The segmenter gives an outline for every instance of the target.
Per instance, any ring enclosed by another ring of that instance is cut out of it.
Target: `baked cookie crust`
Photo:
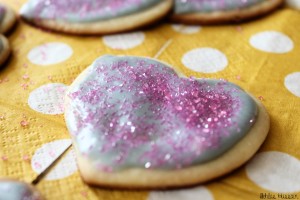
[[[175,14],[175,13],[170,17],[171,21],[179,23],[192,24],[201,24],[206,25],[215,24],[219,24],[231,22],[241,22],[241,21],[261,16],[270,12],[282,5],[284,1],[282,0],[268,0],[263,2],[245,9],[226,11],[223,12],[219,11],[208,13],[203,13],[197,12],[199,13],[183,14]]]
[[[173,0],[163,0],[158,4],[146,10],[140,11],[140,12],[125,16],[111,19],[102,21],[85,23],[70,23],[62,21],[50,20],[38,20],[28,21],[31,23],[44,28],[60,32],[75,34],[82,35],[110,34],[128,31],[142,27],[153,23],[167,15],[172,8],[173,4]],[[26,20],[24,16],[23,15],[23,19]]]

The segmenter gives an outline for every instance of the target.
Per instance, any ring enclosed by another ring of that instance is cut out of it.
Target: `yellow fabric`
[[[0,176],[16,178],[30,182],[38,175],[32,170],[30,162],[24,161],[23,156],[27,155],[31,158],[37,149],[44,144],[60,139],[70,138],[64,122],[63,115],[47,115],[36,112],[29,107],[27,102],[30,92],[46,83],[62,83],[70,85],[77,75],[98,57],[105,54],[115,54],[145,56],[153,57],[169,38],[174,40],[161,55],[159,59],[172,65],[187,76],[211,78],[224,78],[239,85],[257,97],[261,96],[271,118],[271,127],[269,135],[259,152],[272,151],[283,152],[300,160],[300,137],[299,133],[300,127],[299,119],[300,115],[300,98],[288,91],[284,84],[285,76],[295,72],[300,72],[300,62],[299,58],[300,46],[300,11],[284,8],[262,19],[240,25],[203,27],[194,34],[184,34],[175,31],[170,24],[165,23],[153,28],[142,30],[146,37],[142,44],[128,50],[115,50],[105,45],[101,36],[83,37],[46,32],[20,21],[8,37],[13,50],[12,56],[5,66],[0,69],[0,116],[5,116],[0,121],[0,156],[6,156],[8,160],[0,159]],[[122,200],[126,199],[147,200],[149,191],[123,191],[92,188],[84,184],[81,180],[79,171],[66,178],[52,181],[43,180],[38,186],[42,194],[49,200],[78,199]],[[273,193],[252,182],[246,174],[245,165],[229,175],[204,185],[216,200],[227,199],[236,200],[240,199],[251,200],[259,199],[260,193]],[[203,47],[211,47],[219,50],[227,56],[229,62],[227,67],[220,72],[208,74],[196,72],[185,67],[181,60],[182,56],[188,51]],[[43,67],[30,62],[27,57],[30,50],[37,46],[49,42],[62,42],[71,46],[73,50],[73,55],[65,61],[57,64]],[[280,54],[269,53],[258,50],[250,46],[249,39],[253,34],[268,30],[280,31],[290,37],[294,43],[294,49],[288,53]],[[1,0],[17,11],[25,1]],[[25,118],[29,123],[28,127],[23,127],[19,124]],[[20,86],[24,83],[30,83],[26,91]],[[29,75],[29,80],[22,78],[25,73]],[[300,180],[299,175],[295,174]]]

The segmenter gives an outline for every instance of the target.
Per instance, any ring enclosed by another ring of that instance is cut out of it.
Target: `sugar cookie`
[[[43,199],[38,191],[31,185],[24,182],[14,180],[10,179],[0,179],[0,199],[3,200],[41,200]]]
[[[225,174],[240,166],[253,156],[265,139],[269,129],[269,117],[261,103],[234,84],[221,80],[187,78],[182,76],[167,65],[156,60],[148,58],[125,56],[103,56],[98,59],[76,79],[67,92],[65,106],[65,119],[76,150],[79,169],[84,180],[90,184],[121,188],[161,188],[185,186],[207,181]]]
[[[283,0],[219,0],[175,0],[175,4],[174,13],[171,17],[172,21],[185,23],[192,24],[212,24],[228,22],[237,22],[251,18],[257,17],[265,14],[271,11],[280,6],[283,2]]]
[[[63,0],[65,1],[57,0],[46,1],[42,0],[29,0],[22,8],[20,12],[21,16],[26,20],[31,22],[36,25],[47,28],[52,30],[76,34],[106,34],[126,31],[150,24],[162,18],[172,9],[173,1],[171,0],[112,0],[108,1],[98,0]]]
[[[12,28],[16,21],[16,16],[14,11],[10,8],[2,4],[0,4],[0,33],[5,33],[9,31]]]
[[[300,10],[300,1],[298,0],[286,0],[286,5],[292,8]]]
[[[5,36],[4,36],[0,34],[0,65],[2,65],[8,58],[10,54],[10,46],[8,41]]]

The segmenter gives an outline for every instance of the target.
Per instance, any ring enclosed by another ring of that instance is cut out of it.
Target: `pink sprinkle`
[[[26,35],[25,34],[21,34],[20,37],[21,39],[25,40],[26,39]]]
[[[263,96],[259,96],[259,98],[258,96],[259,100],[264,101],[265,100]]]
[[[42,59],[43,60],[45,61],[47,58],[46,53],[43,51],[41,51]]]
[[[8,159],[8,157],[4,155],[2,157],[1,155],[1,159],[4,161],[7,161]]]
[[[242,32],[243,30],[244,29],[240,26],[237,26],[236,29],[238,32]]]
[[[28,155],[24,155],[22,158],[23,160],[27,162],[30,161],[30,157]]]
[[[49,155],[53,158],[56,156],[54,152],[53,151],[49,151]]]
[[[50,74],[48,77],[48,80],[52,80],[52,76]]]
[[[98,169],[104,172],[111,173],[113,171],[112,167],[108,166],[98,165]]]
[[[88,194],[87,191],[82,191],[80,192],[82,196],[87,198]]]
[[[5,118],[5,116],[4,115],[0,115],[0,120],[4,120]]]
[[[43,91],[47,93],[51,91],[49,90],[52,89],[48,86],[46,87],[45,88],[44,86]]]
[[[29,86],[27,83],[23,83],[22,85],[21,83],[21,87],[24,89],[22,90],[27,90]]]
[[[25,80],[28,80],[29,79],[29,75],[27,74],[26,74],[21,77]]]
[[[22,127],[28,127],[29,123],[29,122],[24,119],[24,120],[21,121],[20,124]]]
[[[24,68],[28,68],[28,64],[26,63],[24,63],[23,66]]]
[[[236,78],[237,80],[241,80],[241,76],[237,75]]]
[[[179,111],[183,110],[182,109],[182,107],[178,105],[179,106],[175,106],[175,109]]]
[[[59,93],[64,94],[65,92],[65,87],[58,87],[57,90]]]
[[[38,169],[40,169],[42,167],[40,163],[36,162],[35,161],[34,166]]]

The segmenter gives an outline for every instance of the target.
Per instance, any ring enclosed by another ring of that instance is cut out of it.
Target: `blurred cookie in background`
[[[30,0],[21,8],[20,13],[21,17],[27,21],[35,25],[52,30],[66,33],[90,35],[97,34],[108,34],[127,31],[151,24],[166,16],[172,8],[173,4],[173,0],[112,0],[108,1],[98,0],[53,0],[49,1],[39,0]]]
[[[283,2],[283,0],[248,0],[246,1],[240,0],[180,0],[175,0],[175,4],[174,13],[171,17],[171,21],[190,24],[215,24],[233,22],[238,22],[249,19],[257,17],[268,13],[279,7]]]

